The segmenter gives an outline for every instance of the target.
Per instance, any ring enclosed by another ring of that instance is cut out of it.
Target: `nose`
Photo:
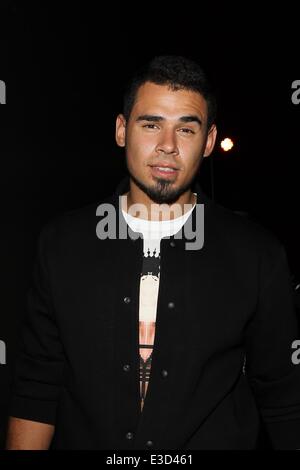
[[[156,147],[156,151],[159,153],[172,154],[178,154],[178,149],[177,144],[176,137],[175,133],[171,130],[164,130],[164,131],[160,133],[160,138],[158,143]]]

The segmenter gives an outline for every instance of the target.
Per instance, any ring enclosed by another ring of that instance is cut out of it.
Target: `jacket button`
[[[168,376],[168,371],[166,370],[162,370],[161,373],[162,377],[165,378]]]
[[[149,448],[153,446],[153,442],[150,440],[149,439],[146,443],[146,446]]]
[[[131,300],[130,297],[124,297],[123,301],[124,299],[124,303],[129,304]]]
[[[175,247],[176,245],[175,241],[173,239],[170,243],[171,248],[172,247]]]
[[[130,440],[133,439],[133,433],[131,432],[127,432],[126,435],[126,439]]]
[[[123,370],[126,372],[130,371],[130,365],[126,364],[124,365],[123,366]]]
[[[168,304],[168,308],[171,309],[173,309],[175,307],[175,303],[173,302],[169,302]]]

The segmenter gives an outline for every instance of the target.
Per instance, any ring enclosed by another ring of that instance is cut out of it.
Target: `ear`
[[[126,120],[123,114],[119,114],[116,119],[116,124],[115,139],[118,146],[123,147],[125,146],[126,136]]]
[[[207,157],[212,153],[216,140],[217,133],[217,129],[215,124],[213,124],[210,128],[208,132],[205,149],[203,157]]]

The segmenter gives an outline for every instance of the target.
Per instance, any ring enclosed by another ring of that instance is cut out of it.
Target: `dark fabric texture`
[[[197,449],[252,449],[256,447],[260,418],[264,423],[273,446],[277,449],[300,448],[300,366],[293,364],[291,344],[299,335],[285,250],[275,236],[254,222],[211,201],[196,182],[197,204],[204,204],[204,246],[197,250],[186,250],[187,236],[163,238],[161,244],[161,270],[155,338],[150,381],[143,412],[140,411],[138,329],[139,282],[142,258],[142,238],[121,238],[118,234],[124,219],[119,207],[119,195],[127,192],[129,180],[125,178],[110,198],[60,216],[49,222],[40,233],[32,287],[28,294],[28,308],[23,333],[23,342],[16,368],[11,404],[11,415],[17,417],[56,425],[51,449],[147,449],[152,441],[152,450]],[[112,204],[116,209],[116,238],[100,240],[95,231],[101,217],[95,213],[100,203]],[[191,216],[192,227],[196,229],[197,213],[194,209]]]

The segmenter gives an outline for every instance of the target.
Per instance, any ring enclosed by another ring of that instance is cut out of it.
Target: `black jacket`
[[[197,204],[204,204],[204,244],[201,250],[187,250],[185,235],[180,239],[173,237],[161,239],[161,269],[155,339],[149,388],[142,415],[139,400],[138,302],[142,252],[142,239],[99,239],[96,234],[98,203],[57,217],[45,226],[40,235],[33,285],[28,298],[28,314],[23,336],[23,346],[17,364],[11,409],[12,416],[55,424],[53,449],[161,449],[255,449],[261,415],[275,448],[300,448],[300,367],[292,362],[292,342],[299,337],[285,250],[277,238],[255,223],[212,202],[196,184]],[[128,190],[127,177],[119,186],[113,196],[101,202],[113,204],[120,214],[118,196]],[[194,229],[197,215],[194,209],[191,215]]]

